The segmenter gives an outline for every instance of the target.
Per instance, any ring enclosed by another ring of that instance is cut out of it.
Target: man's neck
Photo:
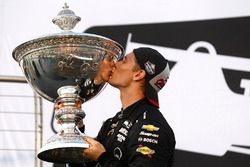
[[[128,90],[124,91],[120,90],[120,97],[122,105],[123,110],[127,108],[129,106],[133,104],[141,99],[143,99],[145,96],[143,92],[139,91],[132,90],[130,91]]]

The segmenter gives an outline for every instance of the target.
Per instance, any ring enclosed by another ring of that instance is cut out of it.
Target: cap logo
[[[155,64],[154,64],[149,61],[148,61],[144,64],[146,72],[150,75],[154,75],[155,73]]]
[[[149,83],[158,93],[160,89],[161,91],[161,88],[163,88],[167,81],[169,76],[170,70],[168,64],[167,64],[164,70],[149,81]]]
[[[167,79],[161,78],[155,82],[155,84],[158,88],[162,89],[166,83],[167,81]]]

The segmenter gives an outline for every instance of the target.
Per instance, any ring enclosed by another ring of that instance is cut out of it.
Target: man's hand
[[[90,144],[90,148],[84,149],[83,154],[83,156],[87,158],[92,160],[97,161],[101,154],[105,152],[106,152],[106,150],[102,144],[95,140],[89,137],[86,137],[86,141]]]

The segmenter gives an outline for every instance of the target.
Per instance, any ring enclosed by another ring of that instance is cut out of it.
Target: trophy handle
[[[86,138],[86,134],[80,131],[77,125],[76,124],[75,129],[79,134],[80,135],[85,139]]]

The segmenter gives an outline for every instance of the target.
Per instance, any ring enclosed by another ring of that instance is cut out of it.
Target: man
[[[134,166],[163,167],[167,167],[172,165],[175,142],[174,133],[163,116],[159,111],[158,95],[157,94],[159,90],[163,88],[169,76],[169,69],[168,62],[160,53],[153,49],[149,48],[139,48],[133,50],[133,52],[126,55],[123,60],[117,62],[112,69],[112,73],[108,81],[113,86],[119,89],[122,106],[122,110],[116,114],[113,118],[108,119],[103,125],[96,139],[96,140],[89,137],[85,138],[90,144],[90,148],[84,150],[83,155],[85,158],[93,160],[103,167]],[[85,166],[90,166],[87,162]]]

